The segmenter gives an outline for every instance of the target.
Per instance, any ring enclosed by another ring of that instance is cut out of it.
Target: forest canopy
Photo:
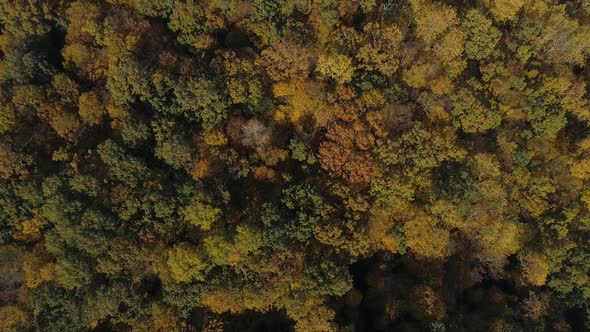
[[[0,332],[138,331],[294,331],[298,332],[363,331],[590,331],[590,0],[0,0]]]

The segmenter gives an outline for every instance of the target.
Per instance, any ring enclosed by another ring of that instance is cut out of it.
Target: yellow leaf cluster
[[[541,286],[545,284],[547,277],[549,273],[549,266],[545,257],[541,254],[529,251],[521,254],[519,256],[522,274],[525,280],[529,283],[536,286]]]

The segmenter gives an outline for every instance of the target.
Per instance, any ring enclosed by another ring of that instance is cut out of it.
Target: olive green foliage
[[[499,126],[502,118],[499,112],[490,109],[481,104],[481,102],[477,100],[473,93],[466,89],[460,89],[452,99],[453,108],[452,113],[455,119],[456,126],[457,126],[467,133],[482,133]]]
[[[225,96],[218,92],[216,86],[212,81],[202,78],[195,78],[182,83],[174,92],[180,109],[187,117],[199,119],[205,128],[213,127],[221,121],[226,118],[228,110],[228,105]]]
[[[177,282],[190,282],[194,280],[204,280],[205,272],[208,268],[208,265],[204,258],[197,248],[187,244],[180,244],[168,250],[168,265],[172,279]]]
[[[186,221],[195,226],[199,227],[204,230],[209,230],[215,222],[220,218],[221,210],[210,205],[198,202],[194,202],[184,208],[182,213]]]
[[[493,25],[493,21],[485,16],[477,10],[474,9],[467,12],[464,20],[462,23],[462,27],[466,34],[465,49],[465,54],[468,59],[483,60],[489,57],[493,54],[494,50],[502,35],[499,29]]]

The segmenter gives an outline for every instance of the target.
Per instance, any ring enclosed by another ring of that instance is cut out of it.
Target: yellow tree
[[[437,39],[453,25],[458,25],[459,23],[456,13],[453,7],[428,1],[412,1],[419,4],[414,5],[414,12],[416,24],[416,35],[425,42],[426,45],[433,45]]]
[[[196,246],[186,243],[182,243],[176,245],[168,250],[168,264],[170,275],[173,281],[178,282],[189,282],[197,280],[203,281],[209,267],[209,265],[201,250]]]
[[[25,279],[27,287],[32,288],[39,286],[42,282],[54,280],[55,276],[55,266],[53,257],[45,250],[43,242],[34,246],[32,251],[24,255],[23,270],[25,274]]]
[[[542,254],[530,251],[525,252],[521,252],[518,256],[520,263],[522,276],[526,282],[535,286],[541,286],[545,284],[547,277],[549,273],[549,265],[546,258]]]
[[[310,298],[301,294],[296,293],[295,296],[291,296],[287,299],[285,299],[284,304],[288,314],[295,322],[295,332],[332,332],[336,331],[336,327],[332,322],[335,316],[335,312],[324,304],[323,300],[316,298]]]
[[[321,78],[334,80],[337,84],[344,84],[350,82],[354,73],[354,68],[352,63],[352,59],[344,55],[339,54],[327,55],[321,54],[317,62],[316,71]]]
[[[99,125],[101,122],[106,112],[102,102],[98,95],[94,92],[87,92],[81,94],[79,98],[78,105],[78,112],[80,117],[83,122],[89,125]]]
[[[448,93],[453,89],[453,80],[458,77],[467,64],[461,57],[463,51],[464,37],[454,8],[449,6],[422,0],[416,0],[411,2],[416,24],[416,36],[423,42],[426,52],[420,52],[411,65],[405,66],[403,73],[403,79],[410,86],[417,89],[428,88],[440,95]]]
[[[450,255],[451,251],[451,241],[449,231],[437,225],[437,221],[431,216],[425,213],[420,212],[411,220],[405,223],[404,228],[404,233],[406,237],[406,241],[408,248],[418,256],[433,259],[443,259]]]
[[[488,0],[484,3],[487,3],[493,15],[496,20],[501,22],[513,20],[519,12],[524,5],[525,1],[523,0]]]
[[[185,221],[204,230],[209,230],[216,221],[220,218],[221,214],[221,210],[211,205],[200,202],[194,202],[182,209],[181,213],[183,216]]]
[[[275,109],[274,119],[278,121],[288,120],[296,125],[299,121],[306,116],[313,116],[320,125],[324,125],[329,116],[328,106],[325,100],[326,96],[320,83],[309,81],[302,82],[297,80],[288,82],[280,82],[273,85],[273,95],[283,102]]]
[[[31,319],[27,313],[16,306],[12,305],[7,306],[0,306],[0,330],[9,332],[12,331],[19,331],[27,326]]]
[[[397,71],[400,61],[398,60],[400,44],[403,39],[403,35],[400,29],[396,25],[386,26],[381,26],[374,23],[369,23],[364,28],[364,36],[363,34],[364,43],[356,54],[356,58],[360,63],[359,67],[371,71],[377,71],[387,76],[391,76]]]

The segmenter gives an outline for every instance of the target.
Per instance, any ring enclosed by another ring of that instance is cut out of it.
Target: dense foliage
[[[0,0],[0,331],[498,331],[582,331],[590,328],[590,1],[579,0]]]

